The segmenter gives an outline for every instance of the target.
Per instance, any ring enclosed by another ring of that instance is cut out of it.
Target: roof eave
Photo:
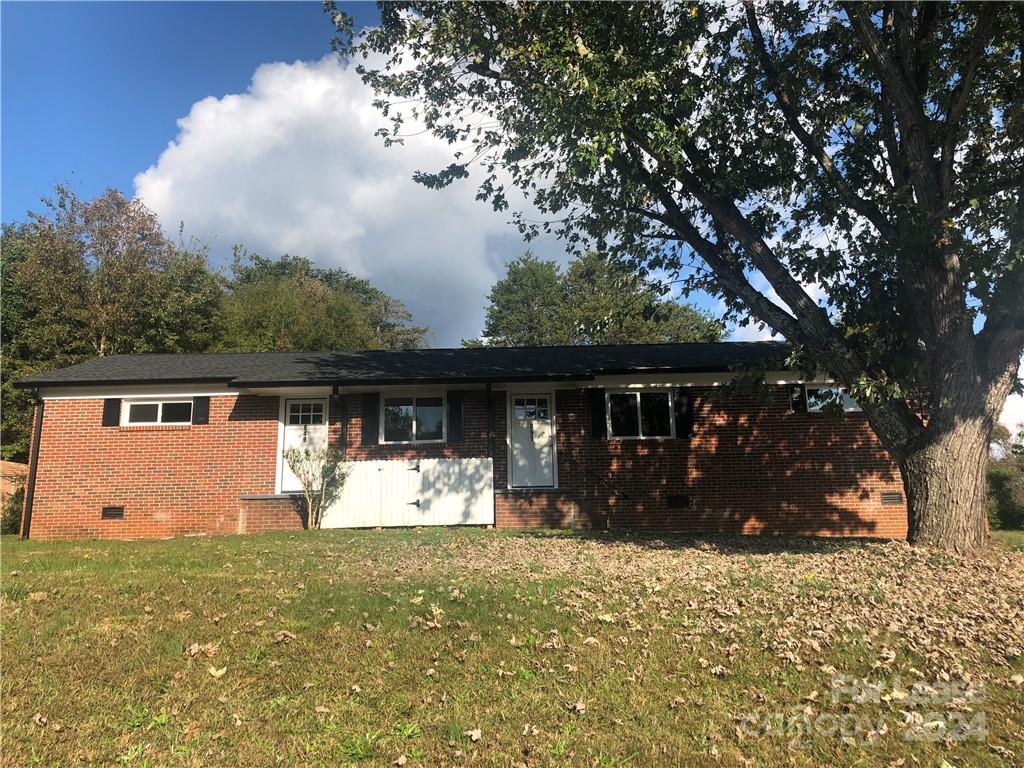
[[[171,384],[202,384],[217,383],[230,384],[232,377],[217,376],[219,377],[179,377],[136,379],[102,379],[80,380],[38,380],[24,379],[14,382],[14,387],[22,389],[37,389],[45,387],[93,387],[116,386],[160,385]]]
[[[330,378],[269,380],[248,380],[236,379],[227,383],[229,387],[243,389],[255,389],[277,387],[308,386],[394,386],[399,385],[471,383],[478,384],[509,382],[575,381],[592,379],[593,375],[586,373],[579,374],[564,374],[545,376],[532,375],[524,376],[509,375],[491,376],[464,376],[401,378],[391,377]]]

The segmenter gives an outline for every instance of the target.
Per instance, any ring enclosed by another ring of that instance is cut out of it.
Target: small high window
[[[417,397],[407,396],[403,397],[383,397],[383,417],[382,421],[383,439],[384,443],[441,442],[444,438],[444,399],[440,396]]]
[[[135,426],[142,425],[171,424],[191,424],[193,404],[192,400],[174,400],[172,401],[125,401],[122,413],[122,424]]]
[[[825,385],[805,385],[807,412],[820,412],[831,406],[839,406],[844,411],[850,412],[862,410],[846,389]]]
[[[646,390],[642,391],[613,391],[607,393],[608,434],[614,438],[625,438],[644,439],[674,437],[675,431],[673,408],[673,393],[669,390]]]

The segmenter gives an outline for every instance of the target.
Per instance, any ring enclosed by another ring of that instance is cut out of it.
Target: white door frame
[[[329,444],[330,436],[329,428],[330,422],[330,407],[329,398],[323,397],[279,396],[278,436],[276,454],[275,487],[275,494],[282,494],[283,471],[284,461],[283,452],[284,448],[285,430],[287,415],[287,404],[291,402],[320,402],[324,404],[324,426],[327,431],[326,438]]]
[[[506,392],[506,442],[507,446],[506,481],[508,489],[535,490],[547,490],[559,488],[557,452],[557,415],[556,391],[525,387],[508,388]],[[518,486],[514,484],[513,477],[512,429],[513,423],[513,402],[515,397],[530,397],[544,396],[549,397],[552,435],[552,474],[553,484],[549,486]]]

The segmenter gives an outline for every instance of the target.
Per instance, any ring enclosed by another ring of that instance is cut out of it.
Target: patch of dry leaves
[[[926,675],[962,677],[979,668],[1008,668],[1012,660],[1024,653],[1024,609],[1019,586],[1024,582],[1024,555],[996,547],[979,557],[956,557],[899,542],[776,539],[745,537],[698,540],[679,537],[596,535],[592,537],[548,536],[508,536],[468,537],[404,551],[401,569],[408,580],[431,576],[451,579],[453,594],[460,595],[458,582],[509,580],[524,583],[561,579],[571,582],[552,601],[554,610],[571,612],[583,628],[589,624],[619,627],[623,636],[660,629],[669,617],[691,637],[711,637],[723,653],[706,667],[714,676],[728,676],[728,659],[751,633],[763,633],[765,650],[798,669],[811,665],[822,666],[832,644],[856,636],[878,652],[875,666],[884,670],[897,656],[884,638],[899,637],[899,653],[912,653],[928,660]],[[394,562],[384,553],[363,562],[365,576],[393,577]]]

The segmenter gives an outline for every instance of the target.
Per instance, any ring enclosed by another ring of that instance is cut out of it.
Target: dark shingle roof
[[[639,372],[706,372],[734,370],[762,364],[782,366],[790,347],[781,342],[720,342],[675,344],[553,347],[424,349],[404,351],[372,351],[114,355],[21,379],[17,386],[28,387],[71,385],[222,382],[239,387],[329,384],[341,385],[501,381],[590,378],[594,375]]]

